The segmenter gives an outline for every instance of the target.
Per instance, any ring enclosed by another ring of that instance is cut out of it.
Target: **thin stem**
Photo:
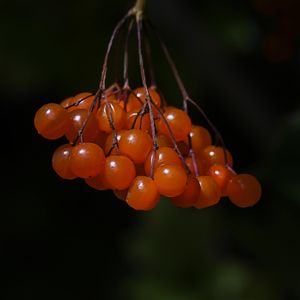
[[[217,138],[220,142],[222,146],[224,153],[224,157],[225,165],[229,164],[228,163],[227,156],[225,149],[226,149],[224,141],[220,133],[201,107],[194,101],[190,98],[188,94],[181,78],[173,60],[170,54],[168,49],[163,41],[160,36],[158,32],[151,23],[149,20],[148,23],[152,29],[155,33],[163,51],[172,71],[178,86],[183,98],[183,108],[187,113],[188,109],[188,102],[192,103],[199,111],[202,115],[210,127],[214,132]],[[196,165],[195,161],[194,164]]]
[[[152,103],[152,104],[156,109],[159,114],[161,119],[164,123],[167,128],[168,132],[170,136],[171,141],[174,147],[174,149],[181,160],[186,170],[187,174],[189,174],[191,173],[189,168],[183,156],[178,147],[176,140],[169,124],[164,116],[162,112],[157,105],[154,104],[156,103]]]
[[[147,22],[155,33],[167,60],[168,63],[173,73],[173,74],[178,86],[183,98],[184,102],[186,102],[186,99],[189,98],[188,94],[186,90],[182,80],[177,69],[173,60],[170,54],[168,49],[157,31],[149,20],[147,20]]]
[[[200,113],[206,121],[215,134],[217,138],[217,139],[221,144],[223,149],[224,155],[224,159],[225,165],[228,165],[228,160],[227,156],[225,143],[222,136],[218,130],[212,122],[208,117],[202,108],[193,100],[189,98],[188,97],[187,102],[189,102],[196,107],[196,108]]]
[[[155,76],[154,68],[152,58],[152,53],[150,45],[149,37],[149,33],[147,29],[147,27],[145,27],[145,48],[147,60],[147,64],[148,66],[150,79],[151,87],[156,88],[157,86]]]
[[[136,0],[135,7],[134,5],[133,10],[136,14],[139,13],[137,14],[141,13],[141,14],[143,13],[145,8],[146,0]]]
[[[120,30],[127,20],[128,18],[132,16],[134,12],[131,10],[119,21],[114,29],[108,45],[104,60],[101,77],[99,85],[99,89],[102,91],[106,90],[105,89],[105,82],[106,78],[107,70],[108,59],[112,48],[113,43],[116,37]]]
[[[129,24],[129,26],[126,35],[125,44],[124,49],[125,47],[124,54],[124,59],[123,74],[124,86],[129,86],[128,71],[128,46],[129,38],[132,28],[133,24],[133,20],[131,20]]]
[[[151,103],[151,98],[147,84],[144,66],[144,63],[142,49],[142,24],[141,20],[137,14],[136,18],[137,28],[138,48],[139,61],[141,76],[143,86],[146,92],[146,99],[148,107],[150,118],[151,129],[152,135],[153,144],[153,148],[154,158],[158,145],[157,147],[156,138],[156,130],[155,125],[154,116]],[[153,159],[152,162],[150,174],[150,177],[153,177],[155,159]]]

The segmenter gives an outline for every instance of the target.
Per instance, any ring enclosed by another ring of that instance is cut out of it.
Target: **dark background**
[[[106,46],[114,26],[134,1],[117,0],[53,1],[0,1],[0,25],[1,153],[1,255],[0,270],[3,275],[1,293],[2,299],[175,299],[256,299],[261,300],[300,299],[299,269],[300,265],[299,225],[300,199],[300,150],[299,59],[300,8],[297,0],[272,0],[148,1],[148,14],[165,39],[191,96],[199,102],[220,130],[235,160],[235,167],[238,172],[250,172],[259,178],[263,187],[263,198],[255,207],[248,209],[237,209],[225,199],[216,207],[200,210],[174,208],[164,198],[156,209],[147,213],[133,211],[109,192],[98,192],[90,189],[80,181],[63,181],[51,170],[51,156],[56,147],[63,142],[43,140],[36,132],[32,124],[35,111],[46,102],[56,102],[82,91],[96,91]],[[158,75],[159,84],[170,104],[181,105],[175,83],[159,49],[157,42],[153,41],[155,67]],[[140,84],[136,67],[135,39],[132,39],[131,72],[133,83]],[[201,117],[193,114],[194,123],[204,124]]]

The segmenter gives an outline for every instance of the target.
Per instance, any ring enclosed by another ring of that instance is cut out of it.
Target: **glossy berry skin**
[[[94,177],[85,178],[84,181],[85,179],[86,184],[95,189],[101,191],[106,190],[110,188],[103,175],[103,172],[100,173],[100,174]]]
[[[119,143],[119,149],[121,153],[129,157],[135,164],[139,164],[144,162],[146,159],[152,147],[152,140],[150,136],[148,134],[141,130],[137,129],[126,130],[122,136],[122,137]]]
[[[107,103],[104,101],[97,112],[97,117],[100,131],[102,131],[106,133],[110,133],[112,132],[112,128],[110,124],[110,120],[109,116],[111,112],[111,115],[112,121],[114,126],[116,130],[119,130],[123,128],[125,124],[126,114],[124,110],[122,108],[117,102],[113,101]]]
[[[156,183],[159,193],[164,196],[170,197],[174,197],[178,196],[184,192],[186,185],[187,179],[187,175],[183,167],[179,165],[173,164],[165,164],[160,166],[155,170],[154,175],[154,182]]]
[[[97,145],[93,143],[82,143],[73,147],[71,152],[70,161],[70,166],[73,173],[77,176],[81,178],[95,177],[96,176],[103,171],[105,162],[105,158],[103,150]]]
[[[193,176],[189,176],[187,180],[187,183],[185,189],[183,193],[176,197],[170,198],[170,202],[176,206],[183,208],[185,208],[192,207],[198,199],[200,194],[200,186],[198,180]]]
[[[144,115],[143,114],[142,121],[141,123],[141,117],[142,116],[138,115],[139,111],[138,109],[134,109],[126,113],[126,117],[125,126],[126,129],[131,129],[133,128],[137,129],[141,129],[146,132],[150,132],[150,117],[148,113]]]
[[[192,126],[191,132],[189,133],[191,140],[192,148],[195,153],[201,153],[201,151],[204,151],[202,150],[210,145],[211,145],[212,141],[211,135],[207,129],[201,126]],[[186,139],[186,143],[188,146],[189,142],[189,140],[187,137]]]
[[[88,92],[83,92],[81,93],[80,93],[71,98],[65,99],[65,100],[61,102],[61,105],[66,108],[69,112],[79,109],[82,109],[89,110],[95,97],[92,93]]]
[[[72,146],[68,144],[65,144],[56,149],[52,157],[52,166],[55,172],[61,177],[65,179],[72,179],[76,178],[70,167],[70,156],[72,148]]]
[[[105,142],[105,146],[104,151],[105,149],[105,154],[107,155],[111,149],[113,145],[113,139],[114,133],[110,133],[107,137]],[[121,130],[116,132],[116,138],[118,143],[120,143],[120,141],[125,132],[124,130]],[[114,148],[110,153],[111,154],[119,154],[118,148]]]
[[[217,184],[212,177],[208,176],[198,176],[197,179],[199,183],[200,187],[200,194],[197,201],[194,204],[195,207],[201,209],[199,208],[204,208],[209,207],[216,204],[220,201],[221,195],[221,191]]]
[[[198,169],[199,175],[204,175],[205,173],[205,163],[201,158],[197,157],[196,158],[196,164]],[[189,169],[195,177],[196,176],[198,175],[196,174],[193,159],[191,157],[187,157],[186,156],[185,161]]]
[[[212,165],[217,164],[225,165],[225,159],[224,152],[224,148],[215,146],[214,145],[210,145],[203,150],[202,154],[202,158],[205,160],[207,169],[212,166]],[[232,154],[231,156],[230,152],[226,149],[227,164],[232,167],[233,163]]]
[[[68,129],[70,125],[68,117],[67,112],[61,105],[54,103],[50,103],[41,107],[36,113],[34,119],[34,124],[39,134],[43,136],[44,138],[53,140],[61,137],[65,134]]]
[[[175,150],[169,147],[160,147],[155,151],[155,155],[154,170],[156,170],[160,165],[167,164],[173,164],[182,165],[181,161]],[[154,153],[152,150],[147,157],[147,158],[144,164],[145,172],[146,176],[150,176],[150,174],[152,163],[154,159]]]
[[[171,141],[169,137],[163,134],[159,134],[159,132],[156,136],[156,142],[159,148],[160,147],[173,147],[172,141]]]
[[[137,176],[134,180],[129,189],[127,194],[126,201],[129,206],[137,210],[143,210],[147,211],[152,209],[158,204],[160,196],[157,187],[155,183],[151,178],[144,176]]]
[[[234,177],[235,176],[234,172],[227,167],[223,165],[215,164],[208,169],[207,175],[212,177],[218,185],[221,191],[222,195],[222,196],[226,196],[227,190],[227,185],[230,179]]]
[[[146,92],[144,88],[142,87],[136,89],[129,95],[128,100],[126,107],[126,111],[130,112],[130,111],[138,109],[139,110],[146,101]],[[157,91],[153,88],[149,88],[149,93],[151,98],[153,102],[156,106],[160,107],[161,103],[161,99],[160,96]]]
[[[111,188],[114,189],[121,190],[128,189],[136,175],[135,165],[128,157],[121,155],[111,155],[106,158],[105,164],[103,172],[106,180]]]
[[[253,176],[248,174],[240,174],[233,177],[229,182],[227,186],[227,192],[228,196],[232,203],[241,208],[250,207],[256,204],[260,199],[262,191],[261,186],[257,179]]]
[[[192,124],[190,119],[188,115],[184,111],[174,107],[167,107],[164,113],[164,117],[168,123],[176,141],[184,141],[191,130],[192,128]],[[162,134],[165,134],[166,136],[170,136],[168,129],[166,125],[162,119],[159,119],[157,123],[157,131]]]
[[[70,143],[74,143],[75,141],[78,137],[79,132],[85,123],[87,118],[89,118],[88,119],[83,132],[83,141],[86,142],[95,142],[100,134],[100,133],[97,127],[98,125],[96,118],[93,113],[88,116],[88,111],[84,109],[77,109],[69,112],[68,111],[68,116],[71,124],[69,130],[65,133],[66,137]]]

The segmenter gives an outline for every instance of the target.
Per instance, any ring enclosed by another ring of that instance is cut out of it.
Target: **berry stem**
[[[131,20],[129,24],[128,29],[126,35],[125,44],[124,49],[125,47],[124,54],[124,60],[123,73],[124,87],[128,87],[129,86],[128,69],[128,45],[129,39],[133,24],[133,20]]]
[[[139,14],[141,14],[142,15],[144,11],[146,2],[146,0],[136,0],[135,6],[133,8],[133,12],[138,15]]]
[[[104,91],[105,89],[105,83],[107,71],[107,67],[109,56],[111,52],[112,46],[115,39],[120,30],[128,19],[129,18],[134,14],[134,10],[130,10],[117,24],[113,31],[112,35],[109,42],[105,56],[103,65],[102,70],[101,77],[99,85],[99,90]]]
[[[145,49],[147,60],[148,70],[149,68],[150,85],[153,88],[157,88],[157,85],[155,75],[154,66],[152,60],[152,53],[149,38],[150,40],[149,33],[146,26],[144,31],[145,33]]]
[[[150,117],[151,131],[152,135],[153,147],[154,158],[152,161],[150,176],[152,179],[154,171],[155,157],[156,151],[158,147],[156,141],[156,132],[154,116],[152,108],[151,98],[147,84],[144,66],[144,62],[142,50],[142,22],[139,15],[137,13],[136,18],[137,29],[138,47],[139,63],[140,67],[141,77],[143,86],[146,92],[146,99],[148,107]]]
[[[180,76],[177,68],[174,62],[166,45],[163,41],[158,32],[154,27],[150,21],[147,22],[155,33],[163,51],[172,71],[178,86],[183,98],[183,108],[187,113],[188,111],[188,102],[189,102],[195,106],[204,118],[216,136],[218,141],[220,142],[224,152],[224,157],[225,165],[228,165],[228,161],[227,157],[225,144],[223,139],[222,136],[213,123],[208,117],[204,111],[195,101],[190,98],[187,92],[182,80]],[[196,165],[195,161],[193,165]]]
[[[189,98],[187,98],[188,103],[189,102],[196,107],[196,108],[200,113],[206,121],[215,134],[217,138],[217,142],[218,140],[220,142],[223,149],[224,155],[224,160],[226,167],[228,164],[228,160],[227,156],[225,143],[222,136],[211,120],[208,117],[202,108],[193,100]]]
[[[163,41],[160,35],[149,20],[147,20],[147,22],[150,26],[151,28],[154,32],[161,46],[163,52],[172,71],[178,86],[183,98],[184,104],[184,106],[186,102],[189,97],[182,80],[177,69],[173,60],[166,45]]]

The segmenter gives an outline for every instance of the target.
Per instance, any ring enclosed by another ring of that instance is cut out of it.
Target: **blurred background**
[[[0,0],[0,74],[2,138],[1,184],[1,268],[2,278],[1,299],[156,299],[169,300],[202,299],[285,300],[300,299],[300,245],[299,240],[300,214],[300,111],[299,66],[300,2],[296,0],[238,0],[182,1],[178,0],[148,1],[148,15],[160,32],[167,44],[191,96],[199,102],[221,132],[235,160],[235,169],[239,172],[250,172],[259,178],[263,187],[263,198],[254,208],[238,209],[224,198],[218,206],[202,210],[174,208],[164,198],[154,211],[146,213],[133,211],[109,192],[99,192],[92,190],[79,180],[63,182],[51,169],[51,155],[61,141],[46,141],[38,135],[33,126],[33,117],[38,108],[48,102],[56,102],[82,91],[96,91],[107,43],[116,23],[134,2],[129,0],[41,1],[32,0],[22,1]],[[153,57],[159,85],[169,103],[180,106],[180,98],[173,78],[155,40],[152,40]],[[133,84],[139,85],[136,67],[135,41],[133,37],[130,72]],[[201,116],[193,113],[193,122],[204,125]]]

